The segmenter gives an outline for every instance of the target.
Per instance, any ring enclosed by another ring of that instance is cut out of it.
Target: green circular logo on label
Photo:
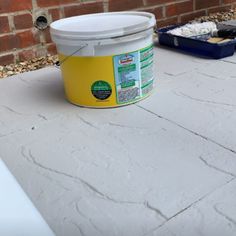
[[[104,100],[110,97],[112,93],[112,89],[110,85],[110,84],[105,81],[99,80],[101,81],[98,81],[94,82],[91,88],[91,91],[94,97],[100,100]]]

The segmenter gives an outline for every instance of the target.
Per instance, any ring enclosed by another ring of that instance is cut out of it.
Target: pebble
[[[4,66],[0,66],[0,79],[3,78],[21,73],[36,70],[47,66],[54,65],[55,65],[58,60],[58,56],[56,54],[55,56],[47,55],[46,57],[34,58],[28,61],[21,62]]]
[[[7,75],[10,76],[14,74],[14,72],[12,71],[7,71]]]
[[[203,22],[212,21],[216,23],[224,21],[232,20],[236,19],[236,9],[232,9],[227,12],[220,12],[211,14],[207,16],[203,16],[195,19],[194,22]]]
[[[12,65],[8,65],[7,64],[6,69],[9,71],[13,70],[13,66]]]

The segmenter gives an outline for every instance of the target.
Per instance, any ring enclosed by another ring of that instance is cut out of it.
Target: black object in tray
[[[199,55],[216,59],[225,58],[223,57],[231,56],[234,54],[236,43],[236,39],[231,40],[227,42],[217,43],[211,43],[206,41],[206,37],[210,36],[208,35],[202,36],[198,38],[197,37],[193,38],[189,38],[181,36],[177,36],[167,33],[168,31],[173,29],[179,27],[179,25],[174,25],[176,26],[171,26],[159,29],[155,32],[158,34],[159,42],[160,45],[165,45],[174,48],[183,50],[190,53]]]

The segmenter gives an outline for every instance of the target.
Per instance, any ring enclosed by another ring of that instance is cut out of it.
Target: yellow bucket
[[[62,74],[67,98],[71,103],[82,106],[91,107],[115,107],[130,104],[142,99],[149,95],[153,87],[154,80],[153,71],[153,28],[156,23],[154,14],[143,12],[113,12],[109,13],[93,14],[67,18],[51,23],[51,35],[53,40],[56,44],[59,56]]]

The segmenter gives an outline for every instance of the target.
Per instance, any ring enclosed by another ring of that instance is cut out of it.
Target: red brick
[[[65,7],[64,10],[65,16],[67,17],[86,14],[92,13],[96,13],[103,12],[103,3],[101,2],[95,2],[93,3],[85,3],[78,5]]]
[[[179,3],[173,4],[166,6],[166,16],[168,17],[177,15],[193,11],[193,4],[192,0],[188,1],[187,1]]]
[[[157,21],[157,27],[160,28],[166,26],[174,25],[178,23],[178,17],[174,17],[170,18],[162,20]]]
[[[202,10],[197,12],[191,13],[190,13],[182,15],[180,19],[181,19],[181,23],[186,23],[190,21],[195,19],[196,18],[206,15],[206,11],[204,10]]]
[[[50,28],[49,27],[44,30],[43,31],[44,39],[46,43],[51,43],[52,41],[50,33]]]
[[[14,63],[14,55],[12,54],[7,54],[9,55],[0,56],[0,65],[6,65]]]
[[[79,2],[78,0],[37,0],[37,5],[40,7],[47,7],[60,5],[64,5],[72,3]]]
[[[0,19],[0,33],[6,33],[10,31],[9,25],[8,18],[7,16],[1,16]]]
[[[25,50],[21,52],[18,53],[19,57],[20,62],[21,61],[24,61],[29,60],[36,57],[36,52],[34,50],[30,49],[31,50]]]
[[[227,11],[231,9],[231,6],[229,5],[227,6],[215,7],[208,10],[208,14],[214,13]]]
[[[0,14],[3,13],[14,12],[24,10],[28,10],[32,9],[32,0],[18,0],[17,2],[14,0],[0,0]]]
[[[162,19],[163,17],[163,7],[155,7],[157,8],[147,9],[145,11],[152,13],[156,16],[156,19]]]
[[[152,5],[156,5],[163,4],[175,1],[173,0],[146,0],[146,5],[149,5],[147,6]]]
[[[0,37],[0,52],[2,52],[14,49],[14,48],[18,48],[20,44],[19,38],[14,35],[7,35]]]
[[[231,3],[235,3],[236,1],[234,0],[223,0],[223,4]]]
[[[20,15],[14,16],[14,21],[15,27],[17,30],[20,29],[25,29],[33,27],[33,22],[32,15],[30,14],[24,14]]]
[[[52,21],[54,21],[60,19],[60,9],[58,8],[54,9],[52,9],[48,10],[49,14],[50,16],[51,14]]]
[[[60,5],[60,0],[37,0],[37,3],[38,7],[44,7],[55,6]]]
[[[48,54],[53,55],[57,54],[57,49],[55,44],[49,44],[47,47]]]
[[[47,50],[45,46],[41,46],[43,47],[38,47],[36,53],[36,57],[45,57],[47,54]]]
[[[35,44],[39,43],[39,39],[38,35],[33,33],[32,30],[28,30],[23,32],[17,33],[17,37],[19,38],[20,44],[20,48],[23,48],[35,45]]]
[[[121,11],[134,9],[139,8],[143,6],[143,1],[141,0],[109,0],[109,11]]]
[[[208,8],[214,6],[220,5],[220,1],[218,0],[195,0],[195,5],[197,10],[199,9],[203,9]]]

